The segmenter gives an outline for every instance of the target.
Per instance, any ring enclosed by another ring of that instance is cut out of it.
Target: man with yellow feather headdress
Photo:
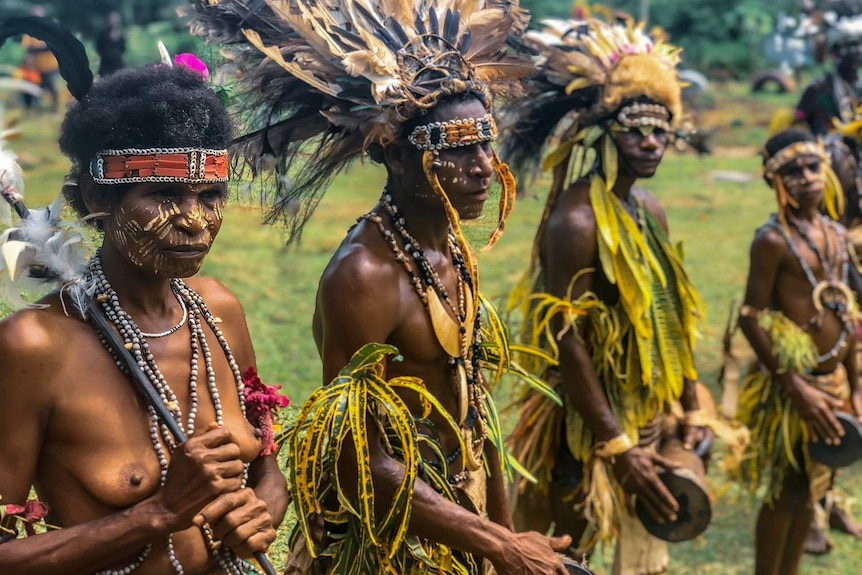
[[[479,295],[476,259],[459,223],[481,215],[495,176],[501,186],[498,218],[488,244],[496,242],[514,200],[514,179],[490,146],[498,134],[491,111],[492,97],[534,70],[520,42],[528,17],[515,0],[269,0],[261,4],[213,0],[197,4],[195,29],[222,48],[246,73],[238,87],[251,113],[251,131],[239,140],[241,152],[261,180],[268,168],[275,171],[274,217],[284,216],[295,239],[332,176],[364,154],[386,167],[387,181],[379,202],[351,229],[325,270],[318,289],[313,331],[323,364],[323,385],[307,401],[288,440],[290,478],[298,519],[288,573],[407,573],[480,574],[492,563],[497,573],[566,574],[556,550],[567,548],[571,539],[512,532],[503,478],[517,464],[506,454],[495,408],[482,369],[500,358],[503,371],[509,355],[499,318]]]
[[[630,506],[634,497],[655,522],[675,522],[679,505],[657,475],[661,468],[676,467],[656,452],[664,415],[678,399],[685,410],[682,435],[686,449],[692,449],[704,435],[696,392],[692,346],[702,303],[682,266],[681,255],[669,240],[665,213],[654,197],[634,183],[655,173],[682,112],[681,90],[676,71],[679,50],[646,34],[630,20],[610,24],[594,19],[545,22],[542,31],[527,34],[528,43],[545,58],[530,94],[513,108],[514,120],[506,123],[501,154],[518,174],[536,168],[542,150],[549,141],[556,146],[543,163],[553,174],[553,183],[534,245],[529,272],[512,295],[511,306],[523,309],[522,340],[549,351],[548,361],[531,366],[563,393],[565,411],[530,391],[522,398],[518,424],[510,439],[511,450],[540,480],[519,502],[515,517],[518,528],[542,528],[529,508],[537,501],[549,501],[557,533],[568,533],[581,542],[575,553],[589,553],[596,542],[620,535],[614,574],[661,573],[667,568],[667,546],[647,535]]]
[[[756,523],[756,574],[763,575],[796,575],[814,513],[814,504],[822,499],[832,483],[833,469],[812,459],[808,440],[836,446],[846,434],[834,412],[840,410],[852,412],[862,423],[862,395],[857,378],[855,325],[859,321],[856,300],[848,284],[850,263],[845,228],[820,212],[822,207],[837,220],[843,197],[822,143],[806,132],[792,128],[774,135],[764,146],[764,179],[775,190],[779,209],[757,232],[751,247],[751,261],[744,303],[740,309],[739,325],[760,360],[760,369],[744,380],[736,418],[752,430],[749,452],[742,462],[741,477],[754,493],[762,483],[766,485],[765,500]]]

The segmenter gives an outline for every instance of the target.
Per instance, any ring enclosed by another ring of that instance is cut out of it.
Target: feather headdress
[[[528,31],[525,43],[540,54],[542,62],[527,95],[516,102],[511,108],[501,147],[503,157],[513,165],[517,172],[537,163],[542,150],[550,137],[566,117],[574,121],[574,126],[566,125],[570,133],[566,143],[568,151],[579,141],[590,147],[605,129],[608,120],[616,119],[621,107],[628,102],[641,98],[651,100],[669,112],[662,119],[669,124],[680,120],[682,115],[681,88],[676,68],[681,50],[660,39],[652,39],[643,29],[643,24],[636,24],[631,19],[609,23],[596,19],[582,20],[544,20],[540,31]],[[560,150],[554,157],[555,165],[569,157]],[[595,125],[598,130],[590,130],[590,139],[584,129]]]
[[[515,164],[515,172],[537,162],[548,137],[555,133],[561,143],[547,156],[543,168],[553,170],[553,183],[535,240],[529,269],[510,297],[510,307],[523,303],[538,278],[540,247],[546,224],[558,197],[572,179],[589,174],[589,199],[595,217],[598,255],[604,276],[619,289],[620,301],[638,338],[643,381],[649,384],[653,375],[651,360],[653,336],[661,331],[655,328],[655,305],[661,304],[654,288],[669,289],[673,282],[683,304],[686,339],[692,344],[695,333],[694,319],[703,306],[684,272],[676,251],[656,248],[613,191],[617,179],[618,153],[613,132],[635,128],[646,133],[654,129],[668,130],[681,114],[681,90],[676,71],[680,50],[660,40],[653,40],[630,19],[612,24],[593,19],[584,21],[546,21],[542,31],[528,33],[527,42],[545,59],[530,94],[510,109],[515,118],[504,127],[502,155]],[[662,264],[665,260],[678,263],[673,270]],[[587,154],[595,152],[595,163]]]
[[[263,198],[274,208],[270,219],[285,218],[291,240],[297,236],[330,179],[374,144],[388,144],[400,136],[405,121],[423,114],[448,96],[473,92],[490,110],[492,97],[534,71],[519,41],[529,19],[516,0],[272,0],[258,1],[210,0],[194,3],[192,32],[221,47],[223,55],[243,72],[236,87],[247,134],[236,141],[235,151],[255,175],[270,175],[277,196]]]

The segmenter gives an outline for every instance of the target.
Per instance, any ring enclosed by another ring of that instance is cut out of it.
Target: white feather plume
[[[0,237],[0,300],[13,308],[36,307],[25,300],[25,295],[34,296],[48,291],[69,288],[67,292],[75,301],[76,305],[84,300],[79,299],[86,288],[79,282],[87,267],[90,250],[87,245],[80,222],[66,223],[60,218],[64,203],[61,195],[54,203],[43,209],[30,211],[29,217],[20,221],[18,226],[7,229]]]
[[[12,151],[5,148],[5,141],[15,130],[3,128],[0,131],[0,188],[5,189],[9,188],[13,189],[21,196],[23,196],[24,188],[24,182],[22,169],[17,162],[17,157]],[[9,206],[6,202],[0,201],[0,226],[7,227],[12,225],[11,210]],[[2,109],[0,109],[0,125],[3,125],[2,116]]]
[[[160,56],[161,63],[170,67],[173,67],[173,61],[171,57],[170,53],[164,43],[159,39],[157,46]]]

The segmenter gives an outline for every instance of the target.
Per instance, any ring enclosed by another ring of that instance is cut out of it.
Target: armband
[[[746,318],[759,319],[763,310],[760,310],[748,305],[741,305],[739,309],[739,316]]]
[[[634,447],[633,443],[627,435],[623,433],[607,441],[596,443],[593,449],[594,455],[602,459],[610,460],[617,456],[626,452]]]

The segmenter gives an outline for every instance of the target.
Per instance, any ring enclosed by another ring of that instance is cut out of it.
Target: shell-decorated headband
[[[791,144],[781,149],[770,157],[768,155],[764,165],[764,175],[770,179],[774,178],[782,167],[802,156],[815,156],[823,162],[829,162],[830,160],[822,141],[800,141]]]
[[[197,148],[151,148],[145,149],[129,148],[118,150],[103,150],[97,153],[90,163],[89,170],[94,182],[101,185],[152,182],[215,183],[227,182],[229,178],[228,169],[227,150],[216,150]]]

